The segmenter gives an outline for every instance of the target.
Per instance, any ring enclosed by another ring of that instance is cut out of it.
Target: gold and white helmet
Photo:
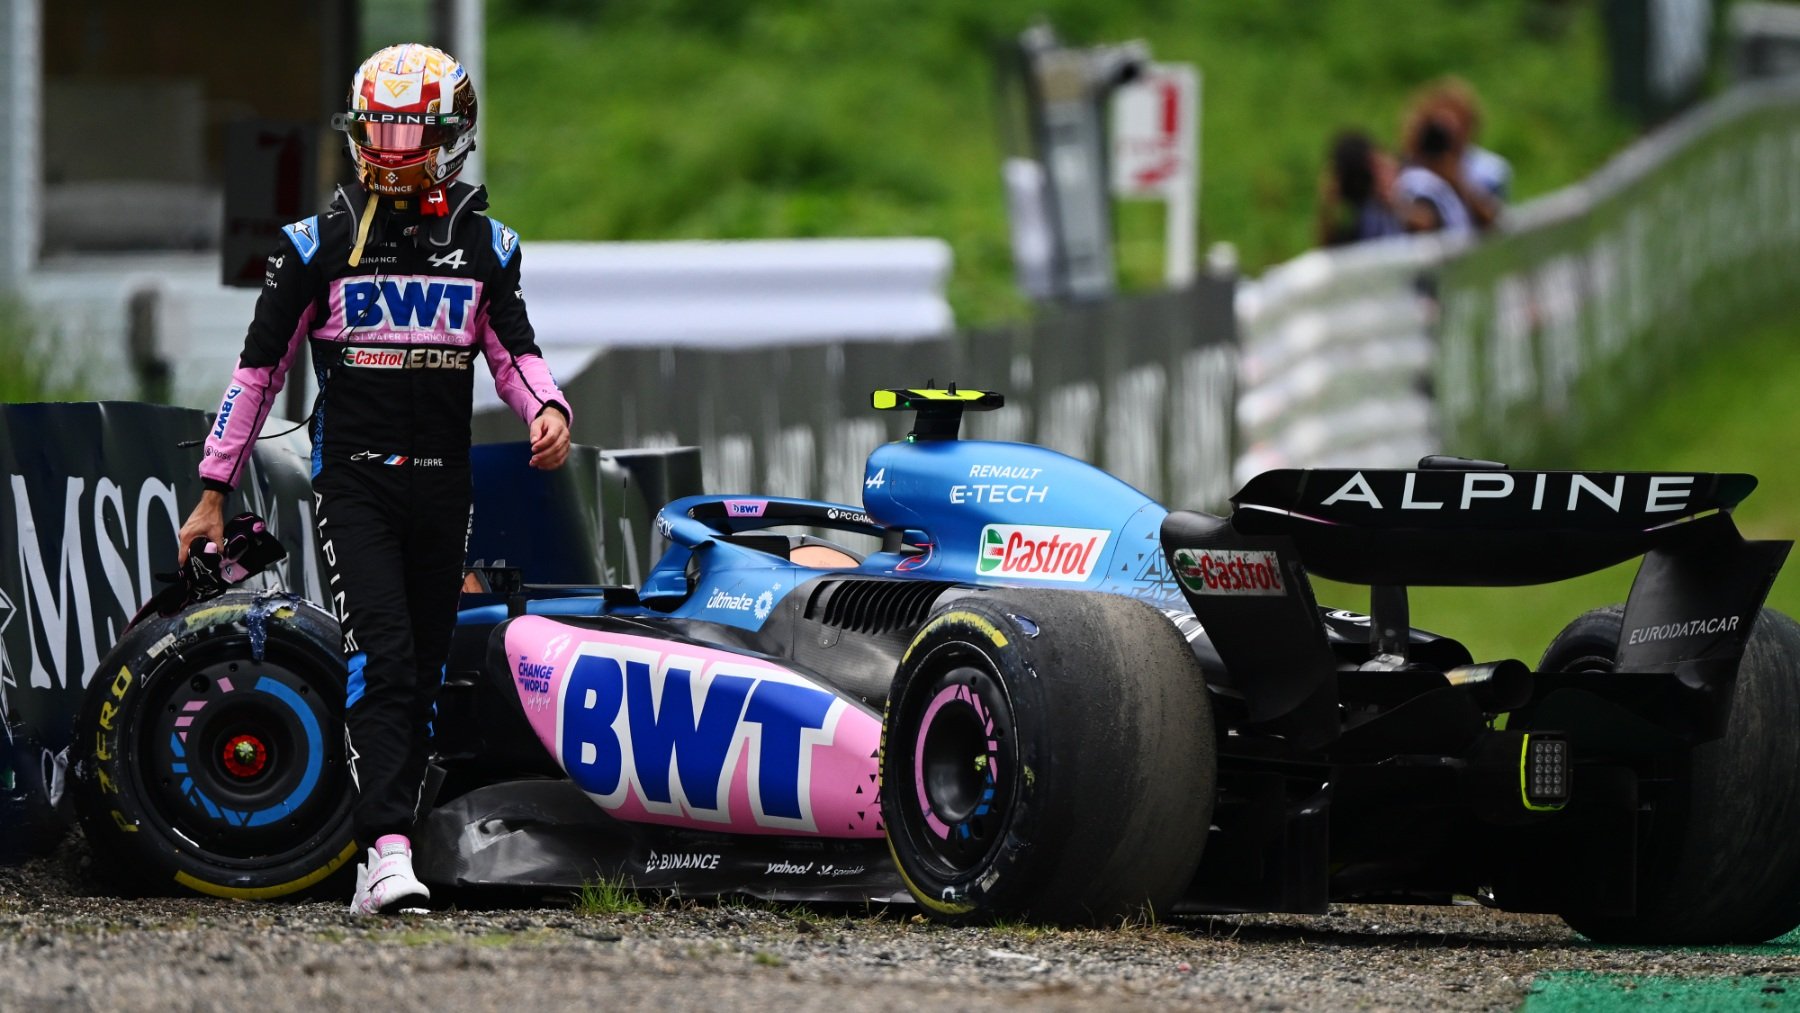
[[[415,43],[385,47],[364,61],[352,78],[344,124],[362,185],[372,193],[392,197],[419,195],[452,181],[474,147],[476,104],[475,89],[465,69],[451,56],[438,49]]]

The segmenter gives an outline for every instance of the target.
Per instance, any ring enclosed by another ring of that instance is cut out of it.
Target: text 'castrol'
[[[1098,564],[1101,551],[1110,535],[1107,530],[1028,525],[995,525],[984,526],[977,568],[981,575],[1079,582],[1089,579]]]
[[[1184,588],[1196,594],[1252,595],[1278,596],[1286,593],[1276,552],[1263,550],[1242,550],[1178,548],[1173,553],[1174,569],[1177,578]]]

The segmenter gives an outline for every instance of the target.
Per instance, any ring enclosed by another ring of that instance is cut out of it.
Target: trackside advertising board
[[[161,585],[153,575],[174,570],[178,528],[202,490],[196,471],[201,449],[177,445],[204,437],[209,417],[195,410],[126,402],[0,405],[0,862],[41,852],[55,842],[73,817],[66,794],[72,725],[85,687],[133,614]],[[631,581],[649,563],[656,495],[698,493],[698,463],[692,450],[631,452],[614,461],[591,447],[575,447],[565,468],[553,473],[532,472],[525,443],[479,446],[473,456],[475,500],[470,558],[521,567],[528,581],[577,583]],[[248,509],[261,515],[289,552],[287,560],[244,586],[282,586],[318,602],[323,578],[316,554],[308,440],[303,431],[260,441],[227,515]],[[265,431],[279,434],[289,424],[271,419]]]
[[[174,570],[177,530],[202,489],[196,473],[199,449],[176,444],[205,437],[208,418],[199,411],[125,402],[0,405],[0,704],[7,736],[0,743],[0,857],[19,858],[51,845],[73,816],[65,792],[72,724],[83,689],[132,615],[161,586],[153,574]],[[320,578],[312,550],[310,486],[303,435],[262,443],[229,510],[252,509],[264,516],[290,553],[276,573],[251,584],[280,580],[287,586],[316,593]]]

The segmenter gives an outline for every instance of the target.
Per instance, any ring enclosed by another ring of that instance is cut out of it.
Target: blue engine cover
[[[1090,464],[1039,446],[1018,443],[952,440],[926,440],[886,444],[869,455],[864,478],[864,509],[877,523],[919,533],[911,539],[927,547],[923,554],[901,558],[874,556],[864,566],[964,582],[1033,585],[1113,591],[1156,602],[1181,600],[1163,561],[1158,534],[1166,510],[1141,492]]]
[[[734,531],[781,525],[778,516],[796,506],[809,507],[864,528],[871,524],[904,532],[904,551],[875,551],[849,572],[1001,586],[1034,586],[1109,592],[1137,598],[1173,613],[1191,613],[1165,563],[1159,536],[1166,509],[1135,488],[1087,463],[1039,446],[1010,442],[925,440],[882,445],[869,456],[864,473],[864,507],[860,513],[845,505],[774,497],[691,496],[667,505],[658,516],[658,528],[668,546],[639,591],[660,615],[758,631],[776,613],[789,593],[822,572],[729,541],[694,512],[712,505],[714,522]],[[611,607],[595,596],[532,602],[528,611],[540,614],[629,614],[643,611],[637,603]]]

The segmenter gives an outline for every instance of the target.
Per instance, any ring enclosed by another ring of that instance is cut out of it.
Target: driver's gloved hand
[[[167,617],[175,615],[192,605],[221,595],[227,587],[221,573],[224,560],[214,544],[197,537],[190,543],[188,560],[174,573],[156,573],[154,578],[169,585],[156,592],[132,619],[131,626],[153,614]]]
[[[134,616],[130,625],[134,625],[153,613],[165,617],[176,615],[193,605],[222,595],[227,589],[286,557],[286,550],[268,530],[264,521],[255,514],[245,512],[225,523],[223,547],[196,537],[191,544],[187,561],[175,573],[156,573],[155,578],[171,585],[158,591]]]

